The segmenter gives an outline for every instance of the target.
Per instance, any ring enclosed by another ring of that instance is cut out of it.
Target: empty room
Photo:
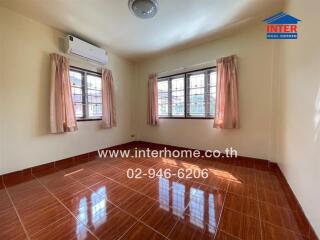
[[[0,0],[0,240],[85,240],[90,239],[113,240],[141,239],[194,240],[318,240],[320,235],[320,67],[319,0],[41,0]]]

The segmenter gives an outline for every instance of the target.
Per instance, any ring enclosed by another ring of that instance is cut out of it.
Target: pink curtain
[[[116,126],[116,116],[115,101],[115,97],[113,81],[112,73],[111,71],[107,69],[103,69],[102,72],[102,128],[112,128]]]
[[[158,125],[159,120],[158,115],[158,95],[157,78],[156,74],[151,74],[149,75],[148,84],[148,93],[147,112],[147,124],[150,125]]]
[[[74,108],[72,97],[70,80],[69,77],[69,64],[68,59],[60,55],[54,53],[50,55],[51,61],[51,83],[50,106],[50,127],[51,133],[59,133],[75,131],[77,130],[77,123]]]
[[[238,77],[237,60],[235,55],[223,58],[217,60],[217,79],[216,102],[216,108],[215,113],[214,128],[227,129],[232,129],[239,128],[238,91]]]

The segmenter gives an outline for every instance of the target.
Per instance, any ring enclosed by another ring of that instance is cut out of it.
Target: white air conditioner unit
[[[93,62],[97,63],[101,65],[106,65],[107,63],[107,55],[105,50],[97,47],[78,38],[70,35],[67,35],[65,39],[64,46],[65,44],[65,52],[68,54],[78,56],[86,59]]]

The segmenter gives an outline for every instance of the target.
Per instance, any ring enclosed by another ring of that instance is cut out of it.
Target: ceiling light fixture
[[[151,18],[155,16],[158,10],[158,0],[129,0],[128,5],[131,12],[136,16],[140,18],[145,19]]]

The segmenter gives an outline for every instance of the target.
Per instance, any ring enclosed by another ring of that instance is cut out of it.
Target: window
[[[72,89],[72,94],[75,111],[76,116],[77,120],[100,120],[102,116],[102,97],[101,74],[78,68],[72,67],[70,69],[70,78]]]
[[[185,80],[184,75],[180,76],[176,76],[171,78],[167,78],[159,80],[158,85],[158,100],[159,116],[167,116],[180,117],[184,117],[185,113],[185,108],[184,104],[185,98],[185,86],[184,88]]]
[[[215,68],[209,68],[207,69],[199,70],[171,76],[159,78],[158,83],[158,111],[159,117],[168,118],[213,118],[215,109],[216,83],[216,73]]]

